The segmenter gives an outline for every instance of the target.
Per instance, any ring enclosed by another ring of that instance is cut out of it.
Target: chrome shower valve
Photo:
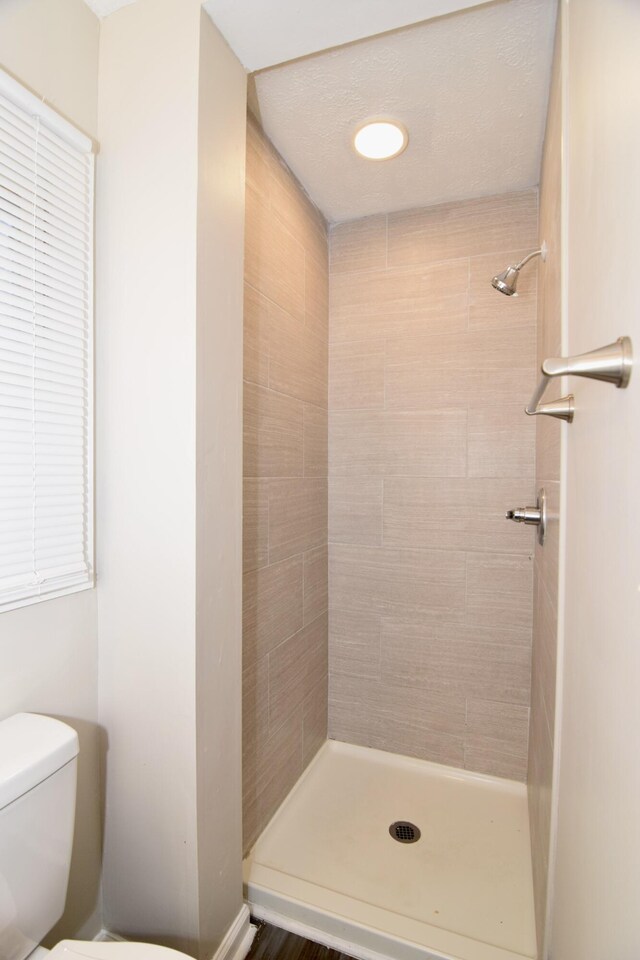
[[[515,508],[507,511],[505,517],[517,523],[523,523],[529,525],[534,525],[538,527],[538,540],[541,546],[544,542],[546,527],[546,498],[544,488],[541,488],[538,492],[537,502],[535,507],[530,506]]]
[[[506,518],[518,523],[523,523],[528,524],[539,525],[541,521],[541,511],[536,507],[521,507],[507,511]]]

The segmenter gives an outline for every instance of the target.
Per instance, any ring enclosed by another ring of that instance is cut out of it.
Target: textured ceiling
[[[255,74],[255,103],[266,132],[327,218],[334,222],[383,212],[523,189],[538,184],[550,75],[557,0],[499,0]],[[402,156],[386,162],[368,162],[355,154],[350,144],[355,126],[369,117],[399,118],[409,130],[410,144]]]
[[[487,0],[266,0],[205,0],[205,8],[247,70],[254,71],[323,50],[485,2]]]

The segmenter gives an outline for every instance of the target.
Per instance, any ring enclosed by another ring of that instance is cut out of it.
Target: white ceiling
[[[205,0],[203,5],[247,70],[254,71],[330,48],[482,3],[487,0]]]
[[[105,17],[119,9],[136,1],[134,0],[85,0],[85,2],[96,15],[101,18]]]
[[[382,212],[528,188],[538,183],[551,65],[557,0],[500,0],[263,71],[255,76],[255,91],[260,118],[266,132],[326,217],[334,222]],[[354,153],[351,142],[355,126],[369,117],[390,117],[402,121],[409,131],[410,145],[400,157],[384,162],[365,161]]]

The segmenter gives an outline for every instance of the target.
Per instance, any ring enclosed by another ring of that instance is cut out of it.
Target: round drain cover
[[[392,837],[399,842],[404,843],[415,843],[420,839],[421,833],[420,829],[414,824],[408,821],[395,821],[389,828],[389,832]]]

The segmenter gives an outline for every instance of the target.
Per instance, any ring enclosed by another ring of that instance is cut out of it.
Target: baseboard
[[[255,936],[257,928],[251,924],[249,909],[244,903],[237,916],[227,932],[221,944],[213,956],[211,960],[245,960]],[[107,930],[103,929],[92,939],[96,941],[108,941],[127,942],[127,938],[122,937]]]
[[[236,918],[230,927],[218,949],[211,960],[245,960],[255,936],[257,928],[251,924],[249,910],[246,904],[243,904]]]
[[[323,931],[301,920],[295,920],[271,908],[260,905],[252,904],[251,909],[252,916],[256,919],[285,930],[290,933],[319,944],[356,960],[391,960],[393,954],[381,953],[351,941]],[[429,960],[429,954],[424,953],[425,960]]]

